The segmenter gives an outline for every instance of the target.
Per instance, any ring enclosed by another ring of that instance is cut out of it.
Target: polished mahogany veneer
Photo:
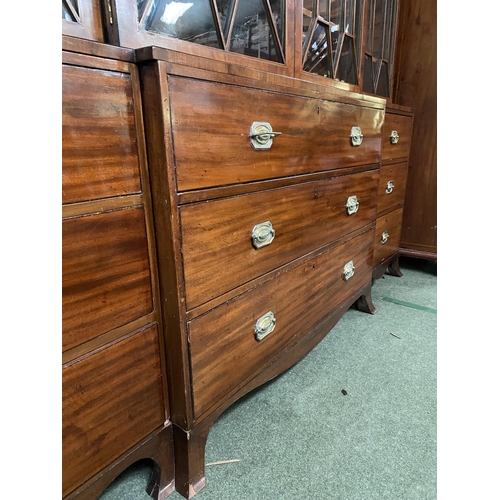
[[[405,198],[407,174],[408,172],[408,167],[406,162],[383,165],[380,168],[380,177],[378,191],[378,203],[377,207],[378,213],[382,213],[391,208],[402,204]]]
[[[375,218],[377,201],[375,188],[379,177],[378,168],[357,174],[341,176],[315,182],[307,182],[297,185],[180,207],[187,309],[192,308],[276,268],[371,222]],[[251,234],[256,224],[270,222],[275,233],[273,241],[268,245],[257,248],[253,245]],[[349,216],[346,206],[349,196],[356,196],[359,204],[357,211]]]
[[[63,65],[62,74],[64,83],[62,91],[62,195],[63,203],[71,203],[128,194],[139,193],[141,189],[137,140],[132,91],[131,75],[127,73],[82,67]]]
[[[330,170],[341,167],[376,163],[380,162],[381,134],[384,114],[381,109],[351,105],[320,99],[311,99],[289,95],[257,90],[169,76],[170,112],[175,150],[177,187],[180,191]],[[251,127],[253,122],[268,122],[274,132],[280,132],[269,150],[255,150],[250,143]],[[362,143],[354,148],[351,141],[351,129],[359,126],[363,135]]]
[[[165,419],[161,374],[158,333],[156,323],[90,356],[74,362],[63,368],[62,376],[63,450],[63,497],[119,456],[153,431],[162,426]]]
[[[62,72],[63,356],[63,500],[95,500],[121,472],[138,460],[149,459],[154,468],[146,491],[156,500],[162,500],[174,490],[190,499],[205,485],[205,445],[211,425],[235,400],[291,367],[323,339],[350,306],[375,314],[371,298],[371,281],[388,271],[399,276],[397,261],[407,178],[413,181],[420,173],[408,168],[409,154],[419,148],[418,161],[436,152],[412,143],[413,110],[393,103],[393,90],[407,102],[414,92],[411,75],[426,51],[409,60],[403,29],[412,24],[407,16],[428,1],[420,0],[398,12],[399,1],[308,2],[191,2],[174,20],[167,15],[173,3],[130,0],[63,0],[63,34],[63,66]],[[423,131],[424,116],[433,106],[425,98],[428,88],[416,91],[418,137],[426,138],[434,128]],[[338,33],[337,44],[316,45],[320,31]],[[419,202],[413,195],[410,203],[413,214]],[[406,50],[399,53],[395,40]]]
[[[96,500],[113,480],[135,461],[148,458],[154,466],[148,490],[156,500],[164,498],[174,489],[173,434],[169,418],[169,396],[167,387],[162,319],[160,315],[155,245],[142,117],[142,105],[137,68],[130,62],[134,55],[121,49],[108,50],[105,46],[62,38],[68,50],[63,52],[62,91],[62,120],[63,126],[62,175],[62,341],[63,497],[67,500]]]
[[[215,403],[220,404],[231,391],[253,374],[259,371],[283,350],[289,343],[293,343],[312,329],[319,320],[323,318],[327,310],[332,311],[353,293],[371,279],[373,229],[345,243],[318,255],[304,263],[287,271],[218,307],[188,324],[191,348],[191,360],[193,376],[193,392],[195,417],[199,416]],[[273,332],[260,341],[256,340],[254,329],[257,319],[271,310],[277,320]],[[343,276],[344,265],[351,261],[355,264],[354,275],[346,280]]]
[[[391,212],[384,216],[377,218],[375,234],[375,243],[373,253],[373,262],[379,264],[398,251],[401,234],[401,226],[403,209],[401,208]]]
[[[408,108],[391,104],[386,107],[385,119],[382,133],[383,137],[379,185],[378,190],[377,229],[374,243],[375,247],[373,263],[374,267],[373,276],[377,280],[387,271],[389,275],[402,276],[399,267],[399,242],[401,233],[402,211],[405,204],[408,173],[408,156],[410,152],[413,121],[412,111]],[[384,241],[389,233],[389,240]]]
[[[148,313],[153,310],[150,270],[144,212],[142,207],[128,209],[63,220],[62,229],[63,251],[62,256],[63,318],[63,351],[76,346],[121,325],[128,323]]]
[[[382,133],[382,161],[408,157],[410,150],[412,131],[412,116],[388,112],[386,112]],[[397,143],[394,137],[397,136]]]

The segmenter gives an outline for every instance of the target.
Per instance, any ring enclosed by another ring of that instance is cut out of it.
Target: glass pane
[[[328,0],[319,0],[318,11],[318,15],[322,17],[324,18],[322,19],[328,20]]]
[[[342,51],[338,66],[336,79],[347,83],[356,84],[358,83],[357,72],[356,59],[354,51],[354,42],[352,38],[345,35],[342,47]]]
[[[376,91],[376,95],[382,96],[389,97],[389,77],[388,66],[387,62],[382,62],[378,85]]]
[[[340,36],[340,32],[339,25],[337,24],[332,24],[334,25],[330,25],[330,32],[332,47],[332,51],[334,64],[336,63],[338,56],[338,52],[340,44],[341,37]]]
[[[62,3],[62,19],[63,19],[74,22],[78,22],[77,15],[78,17],[78,5],[77,0],[63,0]],[[73,9],[74,10],[71,9],[69,3]]]
[[[345,24],[344,31],[345,33],[354,34],[355,32],[354,20],[355,18],[355,0],[346,0],[345,19]]]
[[[313,34],[311,44],[304,65],[304,70],[309,72],[332,78],[331,61],[331,56],[328,48],[327,31],[327,27],[322,25],[318,24]]]
[[[330,22],[331,22],[339,26],[339,30],[342,21],[342,17],[343,7],[344,0],[331,0],[330,3]]]
[[[69,10],[63,1],[62,6],[62,19],[64,19],[70,21],[75,21],[74,17],[71,14]]]
[[[227,34],[229,27],[233,9],[234,7],[235,0],[218,0],[216,1],[220,21],[221,23],[222,29],[225,34],[225,38],[227,38]]]
[[[382,58],[383,38],[385,26],[385,14],[386,0],[375,0],[374,24],[373,31],[373,40],[372,55],[376,58]]]
[[[217,34],[215,23],[210,5],[210,0],[181,0],[177,1],[173,0],[153,0],[152,7],[148,15],[145,25],[146,30],[199,44],[220,48],[220,43]]]
[[[230,46],[231,51],[255,57],[279,62],[283,62],[275,41],[273,33],[270,27],[267,12],[261,0],[245,0],[238,3],[237,10],[231,35]]]
[[[138,21],[140,22],[144,13],[144,10],[146,6],[146,0],[137,0],[137,1]]]
[[[364,92],[374,93],[373,76],[373,65],[371,56],[365,54],[364,60],[363,75],[363,84],[362,88]]]
[[[313,4],[315,3],[314,0],[304,0],[303,16],[302,39],[302,50],[305,51],[308,41],[309,37],[307,36],[314,14],[314,8]]]
[[[373,29],[372,21],[373,11],[373,0],[368,0],[368,9],[367,18],[368,20],[366,28],[365,27],[363,31],[367,30],[365,35],[363,35],[365,38],[365,51],[371,54],[372,52]]]
[[[384,44],[383,59],[390,59],[391,57],[393,41],[394,37],[395,25],[395,14],[396,6],[394,0],[389,0],[387,9],[386,32],[384,39]]]
[[[270,0],[271,9],[273,18],[275,23],[282,48],[284,49],[284,34],[285,30],[284,15],[284,0]]]

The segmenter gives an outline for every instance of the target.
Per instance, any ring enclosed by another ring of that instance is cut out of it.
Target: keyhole
[[[314,198],[317,198],[318,194],[317,188],[315,188],[314,191]]]

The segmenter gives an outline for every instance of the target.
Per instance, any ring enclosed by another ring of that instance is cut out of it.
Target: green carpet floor
[[[385,276],[374,283],[371,296],[378,311],[374,316],[350,309],[323,341],[302,360],[288,371],[244,397],[223,413],[212,428],[207,442],[206,463],[239,458],[239,462],[206,467],[207,486],[195,497],[200,500],[273,500],[277,499],[352,500],[431,500],[436,498],[436,382],[437,272],[435,263],[410,259],[401,259],[402,278]],[[151,470],[146,464],[136,464],[122,474],[102,495],[101,500],[150,500],[144,490]],[[183,497],[174,492],[168,499],[179,500]]]

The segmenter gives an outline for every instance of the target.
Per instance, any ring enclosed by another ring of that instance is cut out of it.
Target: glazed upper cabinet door
[[[220,60],[234,61],[234,55],[247,55],[249,66],[260,67],[255,61],[277,63],[274,67],[274,72],[284,72],[277,69],[286,62],[285,21],[288,0],[192,0],[188,1],[162,0],[115,0],[119,31],[120,45],[132,48],[138,48],[152,45]],[[270,67],[263,65],[262,69]]]
[[[363,51],[362,66],[362,91],[385,97],[391,97],[391,83],[394,53],[394,45],[397,21],[397,10],[398,4],[397,0],[367,0],[366,4]]]
[[[302,18],[302,67],[305,72],[333,79],[354,85],[358,85],[360,39],[362,24],[362,11],[360,0],[304,0]]]
[[[62,34],[100,42],[104,42],[100,6],[99,0],[62,0]]]

